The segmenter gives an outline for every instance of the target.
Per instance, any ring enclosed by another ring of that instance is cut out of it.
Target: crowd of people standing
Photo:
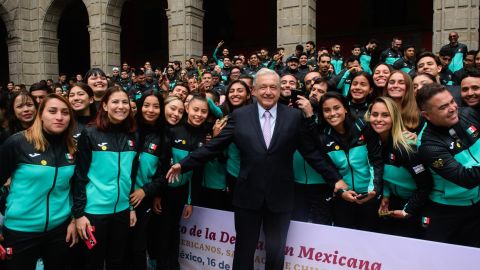
[[[102,69],[92,68],[83,76],[79,74],[68,80],[64,73],[55,84],[51,79],[32,84],[30,88],[10,82],[0,96],[0,208],[4,218],[0,244],[12,252],[0,265],[9,269],[34,269],[39,257],[48,269],[147,269],[147,253],[158,269],[179,269],[179,221],[192,215],[194,205],[234,212],[237,235],[234,269],[253,269],[253,253],[262,221],[267,241],[266,269],[283,269],[283,249],[290,220],[337,226],[475,247],[480,247],[480,140],[480,51],[467,51],[456,32],[450,32],[448,43],[437,53],[418,51],[397,37],[392,39],[391,47],[381,53],[379,59],[372,58],[379,42],[371,38],[364,46],[355,45],[348,57],[342,53],[340,44],[317,49],[313,41],[297,46],[294,54],[285,57],[283,48],[278,48],[272,56],[266,48],[249,55],[234,55],[220,42],[212,55],[170,62],[166,67],[153,68],[149,60],[141,68],[132,68],[125,62],[107,75]]]

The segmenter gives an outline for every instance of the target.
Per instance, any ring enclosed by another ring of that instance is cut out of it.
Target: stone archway
[[[58,25],[57,37],[59,41],[58,50],[58,73],[65,73],[69,77],[75,76],[77,74],[85,74],[90,67],[90,42],[88,29],[89,21],[87,9],[81,0],[75,0],[66,5],[61,14]]]
[[[204,2],[205,17],[204,18],[204,51],[210,58],[220,39],[225,41],[225,47],[229,48],[232,56],[239,53],[248,54],[258,51],[262,48],[268,48],[272,54],[277,46],[277,0],[257,1],[253,0],[235,1],[209,0]]]
[[[146,61],[150,61],[154,67],[166,64],[168,61],[168,24],[166,12],[167,4],[167,0],[150,0],[138,1],[133,0],[125,2],[122,10],[120,24],[122,29],[121,38],[121,60],[127,62],[133,67],[141,67]]]
[[[9,80],[9,69],[8,48],[7,44],[8,32],[6,26],[2,18],[0,18],[0,86],[5,87]],[[3,7],[0,8],[0,13],[3,13]]]
[[[4,1],[0,1],[0,18],[2,25],[1,36],[2,50],[1,48],[2,59],[0,65],[2,76],[1,74],[0,82],[2,86],[7,83],[3,80],[13,81],[17,83],[23,83],[23,79],[21,75],[22,71],[20,58],[18,55],[18,51],[20,50],[18,33],[19,28],[15,26],[16,21],[18,21],[17,12],[18,8],[17,3],[13,3],[13,1]]]
[[[53,79],[55,82],[58,77],[58,47],[59,43],[57,30],[62,13],[66,6],[74,0],[61,1],[63,0],[42,0],[40,7],[46,7],[45,9],[41,8],[40,9],[41,14],[39,18],[40,23],[39,40],[39,72],[42,77],[46,79]]]

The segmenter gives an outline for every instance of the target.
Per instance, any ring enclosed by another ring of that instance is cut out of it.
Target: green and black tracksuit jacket
[[[49,231],[65,223],[71,215],[71,179],[75,169],[75,157],[69,153],[62,137],[44,134],[48,142],[45,152],[37,151],[32,143],[28,142],[23,131],[12,135],[2,146],[0,153],[0,163],[2,167],[0,171],[0,184],[3,185],[11,176],[11,183],[9,192],[7,196],[4,224],[7,229],[24,232],[44,232]]]
[[[480,126],[480,117],[479,112],[467,107],[459,108],[459,122],[450,128],[435,126],[429,122],[425,125],[418,138],[417,143],[420,156],[423,162],[431,171],[433,178],[433,189],[430,195],[430,200],[436,203],[451,206],[467,206],[475,204],[480,201],[480,142],[479,138]]]
[[[153,126],[146,125],[141,127],[141,131],[139,133],[139,142],[138,163],[135,163],[137,168],[135,168],[136,172],[134,190],[142,188],[147,196],[151,198],[157,196],[159,196],[162,190],[162,186],[166,184],[165,176],[171,165],[171,146],[169,138]]]
[[[172,164],[178,163],[196,149],[203,146],[205,143],[206,136],[211,129],[209,129],[206,123],[199,127],[194,127],[188,124],[186,120],[182,120],[178,125],[169,127],[167,133],[170,139],[172,152]],[[203,168],[199,170],[190,171],[179,175],[179,180],[168,184],[168,188],[188,188],[188,194],[185,200],[187,204],[193,204],[197,199],[199,186],[201,181],[200,180],[203,174]]]
[[[468,51],[468,49],[466,45],[461,43],[458,43],[454,46],[451,44],[444,45],[441,49],[441,50],[445,50],[446,49],[450,51],[451,51],[452,58],[448,68],[452,73],[454,73],[463,68],[463,61]]]
[[[395,62],[401,58],[402,58],[402,53],[399,51],[395,50],[392,48],[388,48],[381,53],[380,58],[380,62],[382,62],[389,65],[393,65]]]
[[[72,211],[75,218],[83,217],[86,213],[96,215],[115,214],[128,209],[130,205],[129,200],[129,196],[133,189],[133,168],[137,151],[137,141],[135,133],[126,133],[122,125],[112,125],[108,131],[100,131],[94,126],[86,128],[82,133],[78,143],[77,166],[75,171],[74,188],[74,203]]]
[[[428,199],[433,183],[432,175],[426,166],[421,163],[420,158],[417,151],[416,146],[412,145],[413,152],[407,152],[404,148],[398,149],[393,147],[393,143],[390,137],[388,142],[382,146],[382,154],[384,163],[383,181],[384,179],[383,194],[385,197],[396,196],[407,202],[403,209],[409,214],[414,215],[418,215]]]
[[[352,121],[350,130],[348,135],[340,135],[331,127],[327,127],[319,139],[319,143],[322,151],[328,155],[345,182],[348,184],[350,190],[353,190],[358,193],[363,193],[371,191],[376,191],[377,195],[381,195],[383,188],[382,184],[383,166],[381,147],[377,135],[360,119],[354,121],[347,119],[344,121]]]

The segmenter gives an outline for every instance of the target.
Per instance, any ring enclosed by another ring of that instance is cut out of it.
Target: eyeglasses
[[[316,81],[321,79],[321,77],[317,77],[319,76],[315,77],[310,80],[305,81],[305,84],[308,85],[312,84],[312,83],[316,82]]]

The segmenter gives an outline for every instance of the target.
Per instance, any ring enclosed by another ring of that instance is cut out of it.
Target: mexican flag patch
[[[467,130],[467,133],[470,135],[472,135],[476,133],[477,132],[477,128],[475,126],[471,125]]]
[[[157,145],[152,143],[150,143],[148,149],[152,151],[155,151],[157,149]]]
[[[128,146],[132,148],[135,146],[134,143],[134,141],[132,140],[128,140]]]
[[[74,158],[72,154],[68,153],[66,153],[65,156],[68,162],[71,163],[73,162]]]

